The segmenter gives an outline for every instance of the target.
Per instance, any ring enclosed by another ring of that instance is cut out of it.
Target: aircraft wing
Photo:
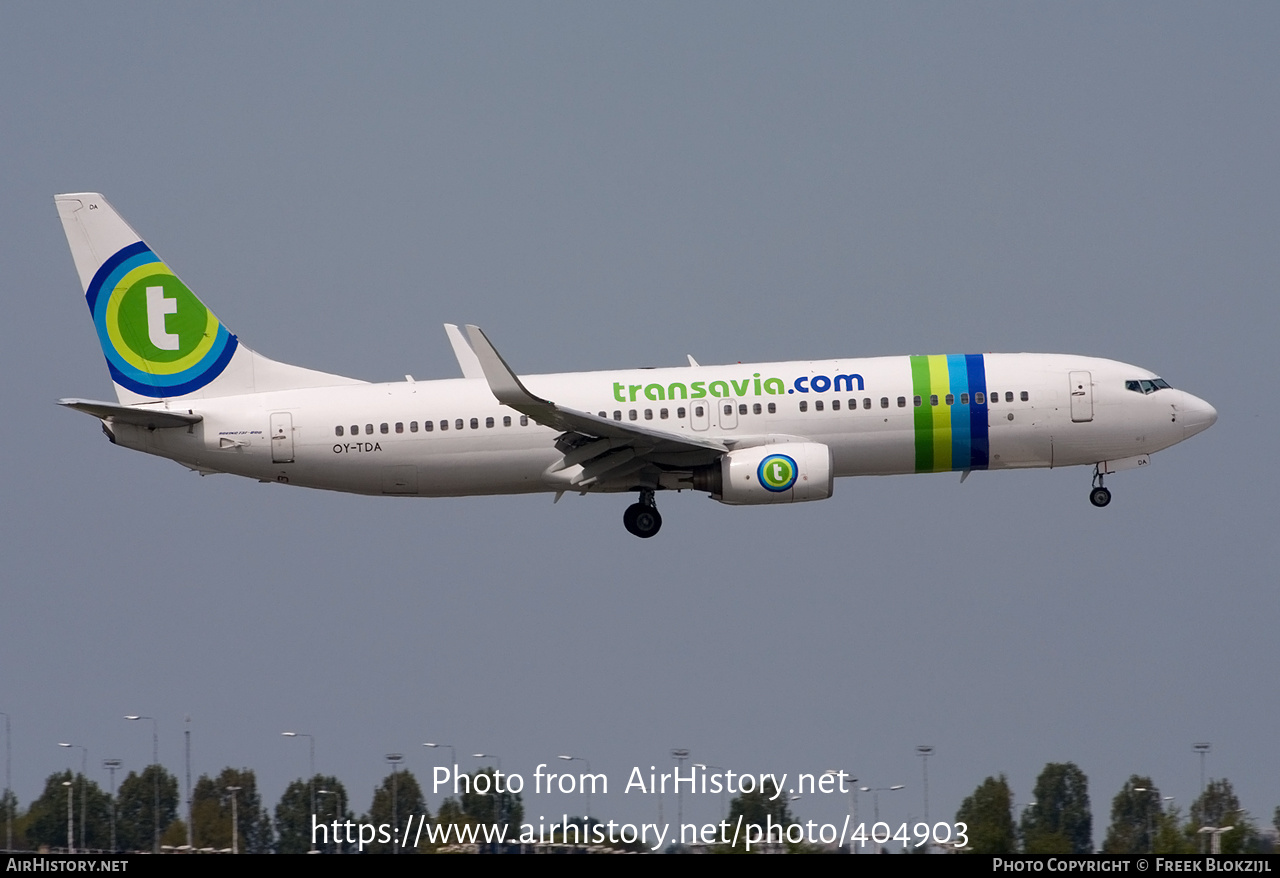
[[[491,390],[499,402],[528,416],[537,423],[573,435],[570,442],[556,444],[565,454],[565,459],[552,471],[582,464],[583,470],[573,483],[584,487],[621,478],[649,465],[694,466],[710,463],[730,449],[725,444],[715,439],[668,432],[630,422],[621,422],[566,407],[532,394],[521,382],[479,327],[467,324],[467,333]]]

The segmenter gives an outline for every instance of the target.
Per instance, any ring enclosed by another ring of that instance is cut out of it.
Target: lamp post
[[[158,721],[153,717],[138,715],[127,715],[123,718],[130,721],[149,720],[153,723],[153,761],[152,759],[154,785],[153,806],[153,853],[158,854],[160,850],[159,801],[160,768],[158,758]]]
[[[856,827],[857,819],[857,785],[858,778],[850,772],[837,769],[828,769],[824,771],[824,776],[831,776],[838,779],[842,787],[846,782],[852,785],[848,791],[850,798],[852,810],[851,815],[851,821]],[[856,854],[859,850],[851,840],[850,844],[851,852]]]
[[[559,755],[557,759],[568,761],[583,761],[586,766],[588,775],[592,772],[589,761],[583,757],[579,757],[570,755]],[[591,810],[590,805],[590,789],[585,787],[584,791],[586,795],[586,810],[587,824],[584,830],[589,831]]]
[[[224,789],[232,794],[232,854],[238,854],[238,792],[243,788],[240,786],[228,786]]]
[[[72,781],[66,781],[61,784],[67,788],[67,845],[68,853],[75,854],[73,826],[73,785]]]
[[[703,763],[698,763],[693,766],[703,771],[718,771],[726,774],[728,770],[722,767]],[[728,811],[726,806],[725,797],[727,793],[727,784],[721,783],[721,809],[722,817],[727,818]]]
[[[1147,809],[1147,825],[1149,853],[1154,854],[1154,829],[1150,806]],[[1160,806],[1161,800],[1158,790],[1149,788],[1139,787],[1133,787],[1132,791],[1136,793],[1147,793],[1151,799],[1155,802],[1157,810]]]
[[[336,809],[335,818],[335,822],[342,822],[343,814],[342,790],[332,790],[322,789],[317,791],[317,795],[333,795],[335,798]],[[334,833],[333,839],[334,853],[339,855],[342,851],[341,846],[337,833]]]
[[[6,743],[5,764],[5,788],[3,801],[6,813],[6,851],[12,850],[13,818],[13,809],[10,803],[11,775],[11,740],[10,717],[7,713],[0,712],[0,716],[4,716],[5,722],[5,739]]]
[[[677,761],[678,770],[682,769],[684,761],[689,758],[690,754],[689,750],[685,748],[676,748],[671,750],[671,756]],[[677,826],[683,826],[682,801],[683,791],[677,782]]]
[[[282,736],[293,738],[304,737],[309,740],[310,748],[310,776],[308,782],[310,797],[311,814],[316,814],[315,763],[315,740],[313,735],[306,733],[300,733],[293,731],[283,731]],[[310,852],[315,854],[314,833],[311,833]]]
[[[63,748],[77,748],[82,750],[82,769],[80,781],[81,791],[81,820],[80,847],[82,851],[86,849],[86,831],[85,827],[87,810],[86,803],[87,759],[87,748],[82,745],[61,742],[57,745]]]
[[[398,792],[397,783],[398,765],[403,759],[403,755],[399,753],[391,753],[386,755],[385,760],[392,765],[392,791],[391,795],[392,815],[392,827],[398,827]],[[393,845],[393,854],[398,854],[401,846],[397,841]]]
[[[481,752],[473,754],[473,758],[478,759],[495,759],[497,766],[497,776],[495,776],[493,785],[495,800],[495,804],[494,813],[495,823],[505,822],[503,818],[505,813],[505,797],[498,793],[496,788],[498,776],[500,777],[502,769],[501,756]]]
[[[109,770],[111,791],[111,810],[110,821],[111,843],[111,852],[115,853],[117,849],[116,822],[116,802],[115,771],[121,767],[122,763],[120,759],[112,758],[103,761],[103,767]]]
[[[919,745],[916,748],[916,753],[922,757],[923,765],[923,790],[924,812],[924,821],[927,825],[929,821],[928,792],[928,784],[927,765],[929,756],[933,754],[934,750],[933,746]]]
[[[185,743],[185,770],[187,817],[187,845],[189,853],[194,851],[191,771],[191,731],[190,727],[191,717],[186,714],[185,719],[184,739]]]

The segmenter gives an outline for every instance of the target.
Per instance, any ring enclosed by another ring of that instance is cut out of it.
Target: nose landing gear
[[[654,503],[654,492],[650,490],[641,490],[639,501],[628,507],[624,513],[624,526],[629,533],[641,538],[650,538],[657,534],[661,527],[662,519]]]
[[[1104,485],[1104,475],[1096,465],[1093,480],[1093,486],[1090,493],[1090,502],[1096,507],[1101,508],[1107,506],[1111,500],[1111,492]]]

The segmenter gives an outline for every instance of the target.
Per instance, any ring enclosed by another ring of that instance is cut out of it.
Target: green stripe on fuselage
[[[915,472],[932,472],[934,468],[934,444],[932,434],[933,419],[928,404],[930,382],[928,357],[913,355],[909,357],[912,377],[913,394],[921,400],[921,405],[914,408],[913,416],[915,451]]]

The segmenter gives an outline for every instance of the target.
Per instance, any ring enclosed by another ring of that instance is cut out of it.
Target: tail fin
[[[133,404],[161,399],[217,397],[257,392],[364,382],[278,363],[258,355],[243,345],[132,229],[99,193],[55,195],[55,201],[120,403]]]

